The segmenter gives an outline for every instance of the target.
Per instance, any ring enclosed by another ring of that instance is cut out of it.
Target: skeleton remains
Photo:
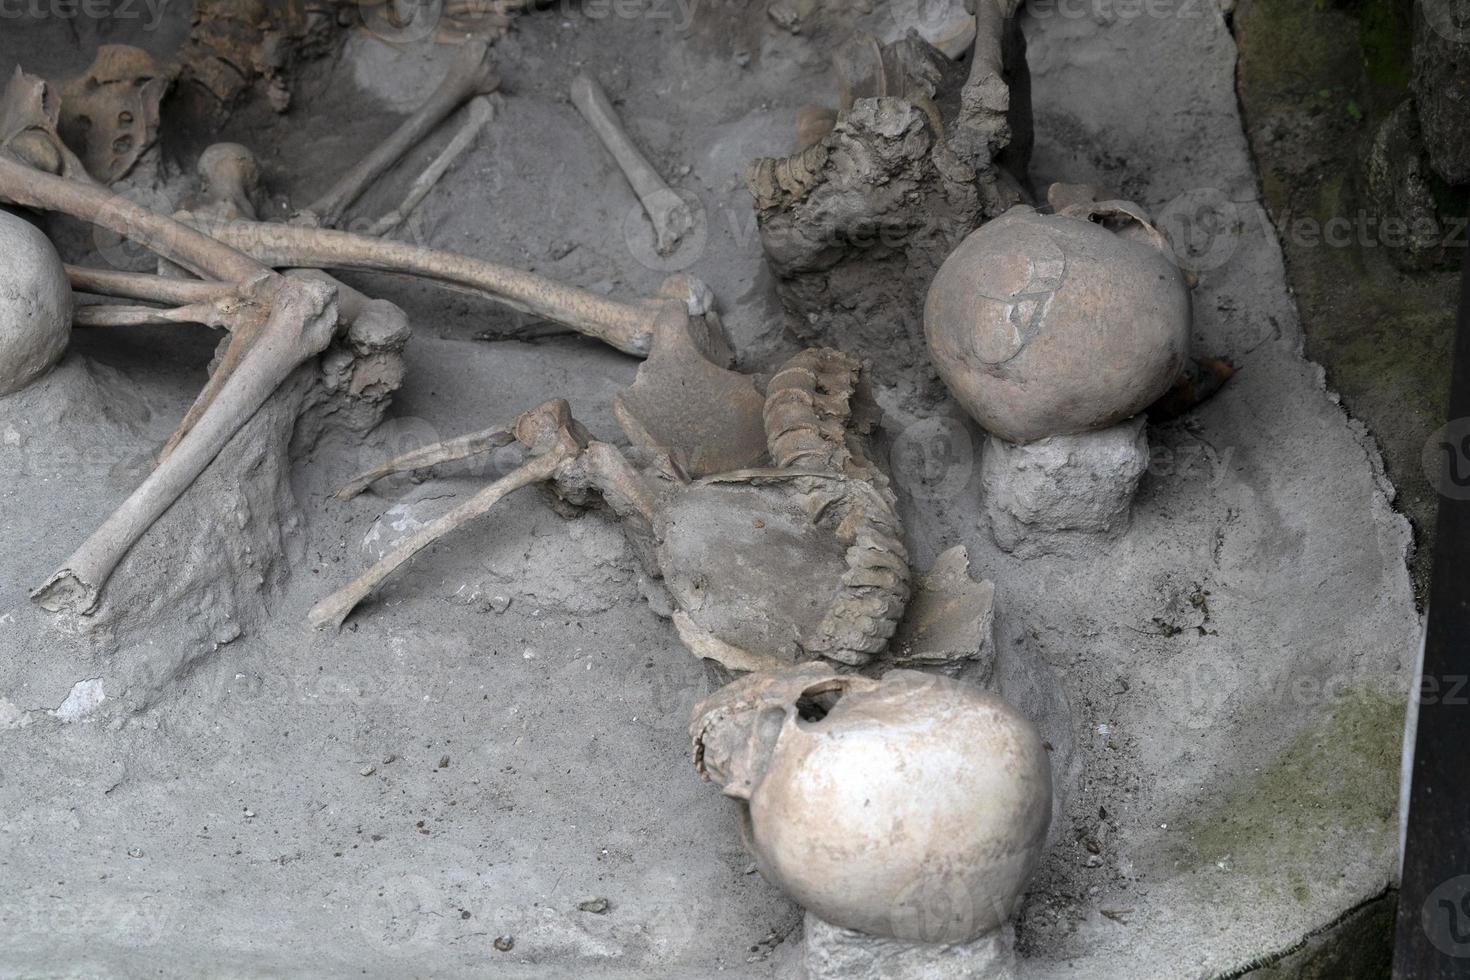
[[[555,322],[644,361],[613,407],[630,449],[597,441],[558,398],[499,426],[419,448],[352,478],[335,496],[348,500],[383,478],[519,446],[525,461],[409,537],[309,612],[311,626],[334,630],[397,569],[516,490],[543,483],[568,506],[604,506],[617,516],[647,574],[667,589],[679,638],[692,653],[742,677],[695,708],[695,766],[747,809],[748,843],[765,875],[811,912],[814,924],[916,949],[991,940],[1010,915],[1043,847],[1051,815],[1052,777],[1040,736],[1014,708],[971,681],[989,679],[994,585],[971,580],[963,547],[945,551],[929,574],[914,581],[896,495],[872,445],[881,418],[858,355],[884,350],[900,363],[914,359],[916,288],[962,238],[929,297],[929,341],[939,373],[983,425],[1015,441],[1109,425],[1137,412],[1178,376],[1186,333],[1176,332],[1182,282],[1136,350],[1118,350],[1112,333],[1092,337],[1137,370],[1120,402],[1101,397],[1074,419],[1048,401],[1076,381],[1044,357],[1056,343],[1076,355],[1077,334],[1043,329],[1112,302],[1076,276],[1108,244],[1139,266],[1124,292],[1154,273],[1150,225],[1122,205],[1040,218],[1076,247],[1023,256],[1005,233],[1023,224],[1022,190],[1004,164],[1024,151],[1024,79],[1011,3],[981,0],[975,17],[946,20],[932,46],[915,34],[885,45],[860,36],[840,52],[841,109],[802,113],[799,153],[750,168],[762,242],[785,301],[815,345],[787,358],[769,378],[738,372],[709,288],[690,275],[672,275],[652,297],[616,299],[482,259],[387,240],[493,118],[498,84],[485,35],[463,41],[443,82],[398,128],[287,224],[261,221],[260,165],[244,145],[214,144],[197,159],[198,198],[169,218],[109,190],[157,140],[159,100],[174,76],[133,49],[107,48],[84,79],[60,89],[18,72],[0,107],[0,201],[86,220],[156,252],[161,275],[62,266],[48,242],[20,219],[0,214],[0,232],[21,255],[5,287],[48,297],[47,316],[21,324],[0,289],[0,395],[24,387],[62,356],[68,327],[106,329],[149,324],[202,324],[228,331],[207,382],[137,489],[32,595],[44,610],[91,616],[120,561],[291,377],[310,364],[353,431],[371,428],[402,381],[405,311],[342,284],[327,269],[409,274]],[[226,106],[259,80],[278,110],[289,101],[282,77],[290,59],[267,43],[238,52],[221,29],[234,21],[253,26],[241,37],[331,29],[320,10],[268,12],[243,3],[197,25],[182,71]],[[694,226],[691,211],[634,146],[599,84],[578,76],[571,99],[620,167],[653,225],[658,253],[672,253]],[[463,105],[466,121],[397,207],[359,234],[340,229],[363,193]],[[984,307],[1036,287],[1048,289],[1024,324]],[[969,914],[924,921],[934,888],[960,893]],[[1001,375],[1018,389],[996,409],[975,371]],[[905,239],[874,244],[860,234],[897,221]],[[1084,219],[1133,219],[1145,232],[1107,230]],[[967,78],[950,61],[976,38]],[[1117,271],[1098,257],[1097,288]],[[73,291],[102,299],[70,309]],[[983,219],[1006,214],[965,240]]]

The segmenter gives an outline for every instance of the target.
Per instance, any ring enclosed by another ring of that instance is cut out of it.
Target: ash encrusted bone
[[[983,222],[1026,198],[1021,179],[1029,152],[1029,85],[1013,1],[979,3],[974,61],[966,79],[944,55],[914,35],[882,47],[848,48],[839,66],[846,92],[834,126],[820,141],[786,158],[757,160],[746,171],[762,242],[793,330],[804,342],[834,346],[874,358],[883,377],[923,360],[920,320],[914,313],[933,274],[954,247]]]
[[[878,417],[863,388],[856,362],[840,352],[823,350],[800,353],[777,373],[764,400],[764,432],[773,466],[737,469],[692,481],[673,455],[656,452],[639,471],[612,446],[590,440],[560,402],[543,406],[517,423],[516,438],[534,455],[525,465],[430,526],[312,612],[314,625],[334,627],[387,576],[430,542],[483,514],[504,494],[538,480],[549,482],[563,498],[576,505],[603,499],[623,521],[648,572],[663,579],[677,607],[676,626],[690,650],[735,670],[761,669],[821,657],[853,666],[865,665],[884,649],[903,613],[909,594],[909,572],[893,495],[867,451],[865,438]],[[510,442],[508,429],[490,429],[410,452],[348,482],[338,496],[353,497],[379,478],[489,451]],[[547,417],[531,431],[556,428],[561,437],[539,443],[525,437],[528,418]]]

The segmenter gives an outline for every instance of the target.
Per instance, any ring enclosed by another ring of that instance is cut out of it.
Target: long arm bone
[[[515,424],[516,437],[535,454],[527,463],[493,483],[459,506],[421,528],[361,576],[314,606],[308,615],[309,622],[317,629],[338,628],[355,607],[372,593],[388,576],[422,550],[459,527],[484,515],[500,500],[518,489],[554,478],[560,468],[576,458],[587,445],[586,432],[571,417],[566,401],[554,400],[522,415]]]
[[[423,469],[443,463],[464,459],[503,447],[515,441],[517,436],[512,428],[499,427],[469,434],[413,450],[354,477],[335,491],[332,496],[340,500],[349,500],[363,493],[375,482],[391,475]]]
[[[667,255],[674,251],[683,237],[694,228],[694,218],[685,202],[667,184],[630,139],[604,91],[593,78],[580,74],[571,84],[571,100],[615,159],[633,189],[654,227],[656,248],[660,254]]]
[[[514,309],[558,322],[634,356],[647,357],[651,350],[658,314],[668,305],[668,301],[625,303],[556,282],[540,275],[457,254],[335,230],[255,222],[232,222],[209,229],[213,236],[273,267],[301,266],[364,270],[414,275],[481,292]]]
[[[207,302],[233,294],[238,290],[236,283],[185,279],[147,274],[95,269],[67,264],[65,269],[73,290],[99,296],[184,305]]]
[[[368,235],[377,236],[388,234],[405,221],[428,195],[443,176],[472,146],[482,130],[494,117],[494,106],[488,97],[478,96],[470,100],[467,106],[468,118],[447,146],[413,183],[405,199],[397,208],[385,215],[366,231]]]
[[[235,282],[261,312],[258,328],[235,331],[230,344],[249,348],[233,375],[221,386],[218,396],[176,448],[34,595],[35,601],[50,611],[89,612],[95,608],[104,584],[127,551],[194,481],[231,438],[297,366],[326,347],[337,325],[333,291],[318,283],[290,281],[271,272],[249,257],[180,223],[143,208],[107,190],[37,171],[0,151],[0,199],[21,206],[61,212],[97,224],[140,243],[168,259],[210,279]]]
[[[446,77],[423,105],[406,120],[397,130],[357,164],[307,210],[325,226],[335,226],[340,222],[348,207],[379,177],[388,170],[466,100],[478,95],[486,95],[498,88],[498,79],[488,60],[489,44],[481,39],[466,44],[460,49]]]

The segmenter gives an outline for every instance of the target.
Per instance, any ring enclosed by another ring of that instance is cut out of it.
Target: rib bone
[[[694,229],[694,218],[685,202],[669,186],[632,142],[602,88],[594,79],[586,75],[580,75],[571,83],[571,100],[615,159],[638,197],[654,228],[656,248],[659,254],[668,255],[674,251],[684,236]]]

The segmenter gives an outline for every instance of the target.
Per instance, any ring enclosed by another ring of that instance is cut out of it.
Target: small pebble
[[[514,937],[507,935],[497,937],[493,942],[493,945],[496,950],[503,952],[508,952],[512,950],[514,946]]]
[[[129,857],[136,858],[141,858],[144,853],[142,849],[137,847],[133,847],[128,849],[127,853]]]
[[[243,812],[243,816],[247,819],[254,818],[256,815],[254,811],[246,807]]]
[[[498,614],[503,613],[508,609],[511,604],[511,599],[507,595],[497,594],[488,598],[488,604],[493,611]]]
[[[438,768],[443,769],[448,768],[450,764],[450,755],[442,755],[438,763]]]
[[[366,766],[359,769],[359,774],[364,777],[373,775],[376,770],[376,766]]]
[[[604,914],[610,909],[610,902],[605,898],[600,897],[580,902],[577,906],[579,910],[594,914]]]

